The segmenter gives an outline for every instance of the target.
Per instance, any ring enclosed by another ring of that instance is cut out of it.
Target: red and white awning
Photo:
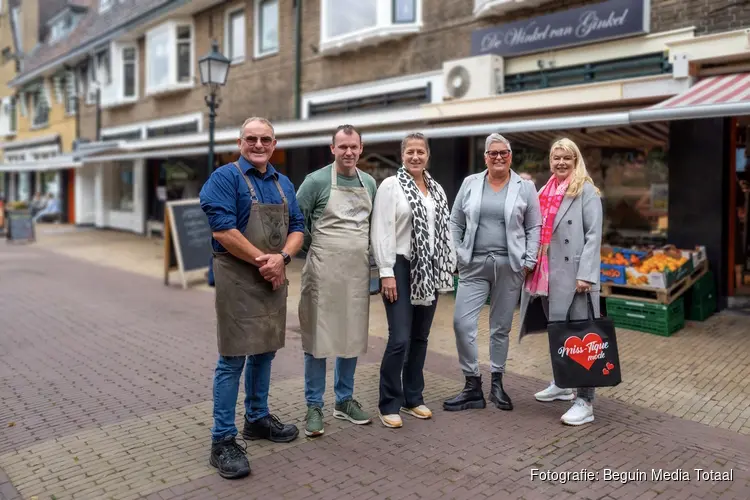
[[[677,108],[713,105],[726,105],[750,102],[750,73],[735,74],[708,77],[701,80],[689,89],[680,94],[649,108],[654,109]]]

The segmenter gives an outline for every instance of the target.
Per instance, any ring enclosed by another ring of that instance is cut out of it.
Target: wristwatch
[[[291,256],[286,253],[282,251],[281,254],[283,258],[284,264],[287,265],[291,262]]]

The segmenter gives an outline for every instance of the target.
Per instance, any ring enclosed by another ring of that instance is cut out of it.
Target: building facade
[[[399,167],[399,141],[408,131],[421,130],[431,138],[432,170],[452,200],[464,176],[483,168],[483,138],[492,131],[501,132],[513,142],[515,168],[530,175],[540,185],[548,174],[547,149],[555,138],[568,135],[582,147],[594,179],[604,192],[607,241],[616,244],[650,244],[705,245],[723,298],[737,295],[745,278],[737,276],[737,265],[747,259],[747,232],[741,210],[744,194],[736,182],[744,173],[744,145],[750,86],[744,73],[750,60],[747,30],[750,8],[732,1],[610,0],[602,1],[494,0],[359,0],[356,10],[348,0],[138,1],[91,0],[80,21],[59,44],[40,49],[11,84],[18,93],[42,74],[50,78],[63,68],[75,74],[79,111],[75,177],[75,222],[144,233],[159,229],[165,200],[195,197],[212,168],[237,158],[238,127],[247,116],[262,115],[274,120],[279,144],[273,163],[298,185],[306,174],[332,160],[327,148],[332,128],[345,122],[362,128],[365,148],[361,166],[380,180]],[[226,86],[221,89],[215,141],[216,164],[208,166],[208,115],[198,71],[198,59],[209,51],[211,40],[217,40],[223,53],[232,61]]]

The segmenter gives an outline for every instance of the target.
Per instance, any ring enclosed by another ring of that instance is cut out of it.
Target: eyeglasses
[[[260,140],[262,146],[267,147],[271,145],[273,141],[273,137],[267,136],[258,137],[256,136],[248,136],[242,139],[249,145],[254,146]]]
[[[503,150],[499,151],[486,151],[485,154],[491,158],[494,159],[498,158],[498,156],[504,159],[508,157],[511,153],[511,151],[509,150]]]

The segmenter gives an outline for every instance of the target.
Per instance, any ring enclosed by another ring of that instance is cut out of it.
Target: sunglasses
[[[243,139],[248,145],[252,146],[256,144],[259,139],[262,146],[266,147],[271,145],[273,141],[273,137],[267,136],[258,137],[256,136],[248,136]]]
[[[485,154],[489,157],[493,159],[499,158],[497,157],[506,158],[510,155],[511,151],[509,150],[503,150],[501,151],[486,151]]]

